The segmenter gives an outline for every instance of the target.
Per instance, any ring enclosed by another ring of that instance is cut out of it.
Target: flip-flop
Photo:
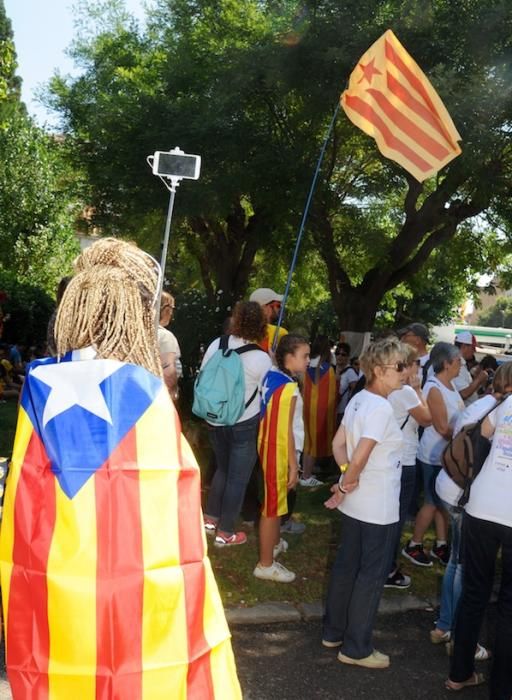
[[[456,682],[449,679],[445,680],[445,689],[452,691],[458,691],[462,690],[467,687],[472,687],[481,685],[485,682],[485,678],[483,674],[474,672],[469,679],[463,682]]]

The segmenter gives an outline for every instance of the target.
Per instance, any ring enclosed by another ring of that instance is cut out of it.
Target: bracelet
[[[341,493],[346,495],[346,494],[350,493],[338,483],[338,489]]]
[[[349,464],[347,461],[346,463],[342,464],[339,465],[340,472],[343,474],[348,470]]]

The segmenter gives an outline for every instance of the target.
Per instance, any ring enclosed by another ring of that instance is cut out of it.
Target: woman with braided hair
[[[103,238],[81,254],[60,305],[55,326],[57,357],[31,363],[23,390],[13,457],[7,484],[0,543],[0,569],[7,642],[7,670],[14,698],[154,700],[173,698],[241,698],[226,620],[206,552],[200,503],[200,474],[192,453],[181,433],[179,420],[164,384],[157,345],[155,317],[160,283],[158,263],[131,243]]]

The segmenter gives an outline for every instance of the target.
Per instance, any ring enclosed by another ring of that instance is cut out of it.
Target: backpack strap
[[[258,345],[254,343],[249,343],[247,344],[234,350],[236,353],[240,355],[246,352],[252,351],[254,350],[258,350],[265,353],[265,350]]]
[[[422,375],[421,388],[423,389],[424,386],[426,382],[427,382],[429,369],[432,364],[432,361],[429,356],[429,358],[425,363],[422,369]]]
[[[251,403],[252,403],[256,396],[258,392],[258,386],[257,386],[254,391],[252,395],[249,399],[245,404],[245,409],[247,409]]]
[[[219,349],[223,351],[223,353],[228,350],[229,336],[230,335],[222,335],[219,340]]]
[[[408,413],[407,416],[400,427],[400,430],[403,430],[408,421],[410,417],[410,413]]]

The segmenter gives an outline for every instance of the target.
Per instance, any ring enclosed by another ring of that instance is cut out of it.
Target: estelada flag
[[[445,165],[462,152],[458,142],[461,138],[447,110],[428,79],[391,30],[387,30],[364,54],[351,74],[348,89],[341,94],[341,104],[346,114],[353,123],[376,140],[379,150],[387,157],[397,162],[421,182],[436,173]]]
[[[265,498],[262,513],[268,517],[276,517],[287,513],[287,491],[289,456],[289,430],[292,399],[298,387],[297,383],[289,376],[278,370],[270,370],[265,376],[262,386],[262,396],[260,412],[260,421],[258,437],[258,452],[264,476],[265,490]]]
[[[304,453],[316,458],[328,457],[332,455],[332,442],[336,429],[337,387],[335,372],[330,363],[325,362],[316,367],[309,367],[305,374],[304,385],[304,407],[303,411],[305,431],[305,440]]]
[[[192,452],[182,436],[178,418],[163,382],[141,367],[112,360],[83,359],[92,355],[81,351],[58,361],[51,359],[33,362],[27,375],[22,396],[12,462],[6,488],[0,543],[0,569],[6,639],[7,672],[15,700],[109,700],[117,697],[130,700],[191,700],[241,698],[224,612],[206,552],[200,504],[200,474]]]

